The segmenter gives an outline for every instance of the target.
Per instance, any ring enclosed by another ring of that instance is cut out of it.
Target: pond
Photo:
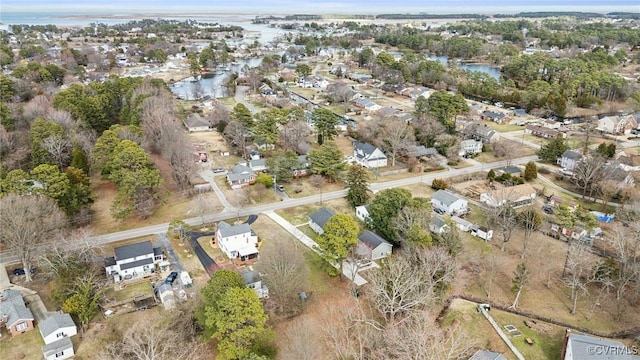
[[[242,77],[245,67],[247,69],[259,66],[262,62],[262,58],[252,58],[231,63],[225,66],[219,66],[216,72],[196,77],[191,77],[174,83],[170,85],[170,89],[174,95],[181,99],[188,100],[193,100],[200,99],[206,96],[213,98],[219,98],[229,96],[226,92],[227,90],[224,85],[232,72],[238,73]]]
[[[499,81],[501,75],[500,73],[500,69],[501,68],[482,64],[465,63],[460,60],[462,59],[454,59],[456,66],[462,69],[473,71],[478,71],[486,73],[495,79]],[[427,58],[431,60],[439,62],[448,68],[450,65],[448,56],[444,56],[428,55]]]

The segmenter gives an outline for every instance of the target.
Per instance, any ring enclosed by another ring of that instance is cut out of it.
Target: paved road
[[[212,169],[207,169],[200,171],[201,177],[209,182],[214,192],[218,198],[225,209],[225,210],[234,211],[237,209],[233,205],[229,203],[227,199],[215,181],[215,177],[224,175],[226,175],[222,173],[218,174],[214,173]]]
[[[339,190],[331,192],[313,195],[301,198],[290,198],[283,201],[243,208],[238,210],[224,210],[218,213],[204,215],[205,222],[216,222],[238,216],[244,216],[315,203],[339,198],[343,198],[348,190]],[[455,169],[443,172],[435,172],[413,177],[383,182],[373,183],[370,187],[372,191],[378,191],[390,188],[406,186],[421,183],[430,184],[436,178],[444,178],[468,174],[486,169],[507,166],[508,159],[487,164],[481,164],[459,169]],[[140,237],[167,232],[168,222],[154,225],[97,236],[90,238],[91,245],[99,246],[136,237]],[[18,262],[18,257],[10,252],[0,252],[0,263],[9,264]],[[520,165],[537,160],[537,156],[528,156],[510,160],[512,165]],[[202,217],[196,217],[183,220],[188,224],[194,226],[202,223]]]
[[[237,103],[241,103],[247,107],[251,112],[253,114],[254,114],[260,111],[260,110],[248,102],[246,101],[245,96],[246,93],[249,88],[248,86],[236,86],[236,91],[234,95],[234,99]]]

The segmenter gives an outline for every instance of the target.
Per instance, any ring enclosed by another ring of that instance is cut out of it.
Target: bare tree
[[[301,144],[306,144],[306,139],[311,133],[309,126],[303,121],[294,121],[288,123],[281,127],[280,132],[280,140],[284,148],[288,150],[292,150],[301,153],[302,148]]]
[[[91,241],[93,234],[89,228],[84,227],[72,230],[69,234],[63,235],[57,238],[54,244],[48,247],[46,252],[39,257],[38,262],[42,272],[49,275],[54,278],[64,276],[63,272],[73,271],[77,271],[79,265],[88,264],[92,264],[98,255],[96,247]]]
[[[224,134],[228,142],[233,145],[236,149],[237,153],[242,155],[245,160],[247,157],[247,149],[246,149],[249,139],[249,133],[247,128],[241,123],[237,121],[231,121],[225,128]]]
[[[279,350],[279,354],[283,360],[315,360],[321,358],[326,351],[320,341],[310,341],[310,339],[318,339],[320,334],[318,329],[319,325],[312,320],[307,318],[298,318],[292,322],[285,332],[285,337],[287,341],[284,344],[284,348]]]
[[[121,360],[133,359],[144,360],[163,360],[186,359],[202,360],[210,358],[210,354],[205,344],[198,341],[194,338],[194,330],[192,316],[189,311],[173,310],[168,316],[157,314],[146,316],[128,328],[117,341],[110,344],[99,355],[98,359]]]
[[[396,159],[399,151],[405,149],[414,142],[414,130],[412,126],[402,121],[388,121],[382,133],[382,145],[391,156],[392,161],[390,166],[395,166]]]
[[[291,309],[300,304],[299,293],[304,290],[308,277],[308,269],[303,254],[303,249],[300,249],[297,241],[293,245],[286,240],[281,238],[274,238],[271,244],[268,244],[265,249],[261,251],[264,255],[258,267],[259,270],[265,273],[263,280],[269,288],[269,296],[276,304],[280,313],[284,312],[287,309]]]
[[[503,264],[503,259],[493,252],[484,255],[481,263],[482,269],[482,274],[481,278],[483,282],[483,289],[487,295],[487,299],[491,297],[492,286],[494,281],[497,270],[501,268]]]
[[[262,82],[263,80],[263,75],[259,68],[253,68],[245,72],[245,78],[253,93],[254,92],[255,93]]]
[[[587,283],[589,267],[585,258],[588,253],[588,245],[582,241],[571,241],[569,253],[566,262],[566,272],[562,280],[565,285],[570,288],[571,292],[570,298],[572,301],[571,315],[575,315],[576,313],[578,300],[581,292],[587,293]]]
[[[597,184],[606,177],[606,159],[602,156],[598,154],[590,154],[584,156],[576,166],[573,171],[574,174],[573,179],[578,187],[582,189],[583,200],[588,192],[590,197],[593,197],[594,193],[597,189]]]
[[[31,281],[31,264],[34,258],[46,243],[51,241],[56,231],[65,225],[65,216],[52,199],[39,195],[33,195],[23,196],[10,194],[0,199],[0,242],[8,249],[18,256],[24,268],[27,282]]]
[[[627,296],[631,286],[634,283],[640,281],[640,268],[634,260],[637,243],[637,239],[630,235],[628,230],[620,226],[615,226],[609,241],[615,252],[617,260],[617,270],[613,273],[611,278],[615,295],[616,308],[615,319],[619,320],[627,309]]]
[[[528,208],[519,214],[517,218],[520,225],[524,231],[523,244],[523,248],[521,254],[521,259],[524,259],[526,257],[527,247],[530,239],[534,231],[538,230],[542,225],[543,220],[541,214],[536,210],[532,208]]]
[[[515,228],[517,223],[517,218],[515,210],[508,204],[505,204],[492,209],[491,209],[489,213],[489,222],[491,226],[496,228],[496,230],[500,233],[502,238],[501,251],[504,251],[506,243],[510,240],[512,232]]]
[[[519,148],[519,144],[509,140],[502,140],[497,142],[493,144],[493,150],[495,155],[499,158],[506,158],[507,162],[506,161],[506,166],[511,166],[511,161]]]
[[[71,153],[72,144],[69,138],[65,135],[53,135],[44,139],[41,144],[43,148],[56,162],[60,171],[63,171],[64,167],[69,161]]]
[[[444,248],[438,247],[427,248],[417,247],[411,251],[405,251],[388,260],[378,271],[372,273],[370,286],[371,298],[376,309],[390,322],[394,322],[400,316],[405,315],[432,302],[439,297],[455,276],[455,264],[452,258]]]
[[[205,193],[199,193],[191,200],[191,205],[192,213],[201,219],[201,224],[204,225],[205,223],[205,215],[209,214],[215,210],[213,203],[210,196]]]

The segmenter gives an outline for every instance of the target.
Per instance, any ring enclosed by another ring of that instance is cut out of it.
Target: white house
[[[218,224],[216,232],[216,240],[219,247],[230,259],[239,258],[244,261],[245,260],[256,258],[259,253],[257,248],[258,238],[257,234],[251,230],[250,226],[246,223],[234,225],[233,226],[221,220]]]
[[[317,211],[309,215],[309,225],[317,234],[322,235],[324,231],[323,228],[325,224],[329,221],[329,219],[335,215],[335,212],[327,208],[322,208]]]
[[[43,355],[46,360],[54,360],[67,359],[74,356],[74,350],[70,337],[77,334],[77,328],[70,315],[66,313],[59,312],[50,316],[39,323],[39,327],[40,333],[46,345],[42,349]]]
[[[531,205],[537,196],[537,192],[530,184],[522,184],[514,186],[507,187],[480,194],[480,201],[492,207],[498,207],[504,204],[508,204],[514,208]]]
[[[459,156],[463,156],[481,153],[482,152],[483,144],[481,141],[479,141],[472,139],[469,139],[461,141],[460,145],[460,149]]]
[[[453,221],[458,229],[465,232],[469,232],[475,225],[472,223],[464,219],[460,218],[457,216],[452,216],[451,220]]]
[[[358,142],[354,142],[353,146],[354,148],[354,157],[357,162],[361,165],[367,168],[378,168],[387,166],[387,156],[378,148],[371,144],[367,143]]]
[[[355,209],[355,214],[356,218],[366,224],[369,220],[370,216],[368,209],[369,205],[360,205],[362,206],[357,206]]]
[[[442,217],[437,216],[433,216],[431,219],[430,223],[429,228],[431,232],[437,234],[441,234],[448,230],[449,226]]]
[[[437,208],[442,210],[448,213],[453,215],[466,213],[468,208],[468,201],[448,191],[444,190],[439,190],[432,195],[431,202],[433,208]]]
[[[392,244],[390,243],[380,236],[368,230],[364,230],[359,236],[358,239],[359,239],[356,251],[356,254],[365,259],[373,261],[389,256],[392,252]]]
[[[597,130],[611,134],[628,134],[634,129],[638,127],[638,124],[633,116],[608,116],[602,118],[598,120],[598,125]]]
[[[571,171],[573,170],[581,159],[583,155],[575,151],[570,150],[566,150],[561,156],[561,157],[557,159],[557,164],[561,166],[564,169]]]
[[[143,277],[152,273],[155,271],[155,265],[160,263],[164,258],[161,248],[154,248],[149,240],[142,242],[118,247],[114,249],[115,256],[105,258],[105,270],[108,276],[113,276],[115,282]]]

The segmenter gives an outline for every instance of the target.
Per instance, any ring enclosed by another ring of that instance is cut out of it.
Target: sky
[[[81,13],[85,10],[167,12],[165,11],[186,12],[197,10],[205,11],[230,10],[235,9],[257,13],[261,11],[280,11],[288,13],[302,12],[307,13],[341,13],[347,11],[351,13],[374,13],[381,11],[399,13],[403,12],[456,13],[508,13],[549,9],[559,11],[573,10],[606,12],[619,10],[640,12],[640,0],[539,0],[535,1],[511,0],[403,0],[396,2],[389,0],[249,0],[231,1],[209,0],[104,0],[0,0],[0,11],[15,11],[36,12],[44,11]]]

